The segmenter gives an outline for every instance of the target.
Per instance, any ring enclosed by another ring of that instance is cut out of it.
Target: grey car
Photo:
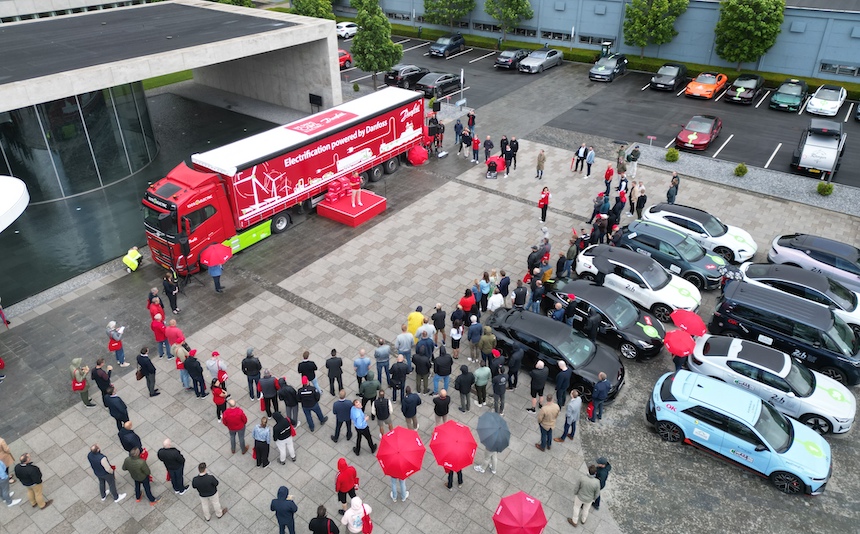
[[[773,241],[767,256],[769,262],[780,264],[792,265],[820,273],[839,281],[853,291],[860,291],[860,249],[852,245],[822,237],[805,234],[778,235]]]
[[[547,48],[541,48],[532,52],[524,59],[520,63],[518,69],[520,72],[537,73],[554,66],[561,65],[563,58],[562,53],[558,50]]]

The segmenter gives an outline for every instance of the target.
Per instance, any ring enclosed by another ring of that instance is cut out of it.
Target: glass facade
[[[56,200],[99,189],[139,171],[154,159],[157,149],[142,84],[137,82],[120,86],[99,90],[0,114],[0,173],[17,177],[27,184],[32,203]]]

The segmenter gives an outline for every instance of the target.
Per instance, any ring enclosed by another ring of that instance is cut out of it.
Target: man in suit
[[[122,399],[116,394],[115,387],[111,384],[106,391],[105,404],[109,410],[110,415],[116,420],[117,428],[118,430],[122,430],[123,424],[129,420],[128,410],[126,405]]]

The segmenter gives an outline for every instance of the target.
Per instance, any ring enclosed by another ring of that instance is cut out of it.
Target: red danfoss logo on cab
[[[311,135],[319,131],[342,123],[353,119],[357,117],[355,114],[337,109],[332,109],[309,118],[303,121],[291,124],[287,128],[300,133]]]

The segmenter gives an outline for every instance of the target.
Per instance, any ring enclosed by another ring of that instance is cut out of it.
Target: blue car
[[[829,444],[812,429],[783,415],[770,404],[752,394],[710,377],[681,370],[676,373],[667,373],[658,379],[647,405],[646,419],[654,426],[662,439],[671,442],[684,442],[758,475],[769,478],[775,487],[784,493],[816,495],[822,494],[831,475],[831,450]]]

